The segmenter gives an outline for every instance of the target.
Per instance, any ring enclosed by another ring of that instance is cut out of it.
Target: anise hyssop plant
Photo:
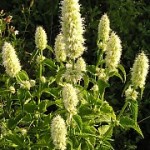
[[[26,72],[23,65],[19,59],[13,41],[7,40],[2,42],[1,51],[1,64],[5,70],[5,73],[0,73],[0,85],[0,149],[5,150],[15,149],[18,150],[101,150],[113,150],[113,134],[114,128],[121,128],[125,130],[132,128],[143,137],[143,135],[137,121],[138,113],[138,99],[142,98],[142,94],[144,89],[149,67],[149,61],[144,51],[140,52],[137,56],[131,69],[131,80],[126,82],[126,72],[120,60],[123,51],[120,38],[115,31],[110,28],[110,20],[106,13],[101,18],[98,26],[97,43],[97,51],[96,49],[97,58],[96,63],[88,66],[83,57],[83,53],[89,49],[85,45],[84,33],[85,31],[84,19],[81,17],[79,0],[62,0],[60,8],[61,9],[60,24],[61,24],[60,33],[56,36],[55,41],[54,48],[48,45],[48,38],[46,32],[42,26],[37,26],[35,33],[35,49],[31,55],[30,64],[30,72]],[[110,82],[113,77],[119,78],[125,87],[123,92],[124,104],[120,111],[115,112],[113,108],[108,101],[106,90],[112,88]],[[49,52],[53,58],[48,57]],[[0,25],[0,34],[2,30]],[[2,41],[2,35],[0,39]]]

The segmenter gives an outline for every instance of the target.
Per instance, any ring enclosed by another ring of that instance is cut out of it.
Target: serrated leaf
[[[138,124],[137,123],[136,124],[134,120],[128,117],[121,117],[120,120],[120,125],[125,128],[131,128],[138,132],[142,137],[144,137],[142,132]]]
[[[144,138],[144,136],[141,129],[140,128],[138,124],[135,124],[137,125],[133,128]]]

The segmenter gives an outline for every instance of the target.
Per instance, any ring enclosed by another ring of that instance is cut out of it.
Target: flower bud
[[[98,77],[98,79],[105,81],[109,80],[108,79],[107,75],[105,71],[105,69],[101,68],[96,68],[96,73]]]
[[[143,88],[145,84],[147,73],[148,75],[149,65],[149,61],[147,57],[144,53],[145,52],[143,52],[139,54],[136,58],[134,62],[131,74],[131,79],[132,83],[135,88],[139,88],[137,87]]]
[[[36,83],[36,82],[37,81],[33,80],[28,81],[30,82],[31,87],[34,87]]]
[[[132,88],[131,87],[130,85],[129,87],[125,92],[126,99],[128,100],[132,99],[130,100],[136,100],[138,96],[138,92]]]
[[[43,76],[42,75],[40,79],[42,83],[46,83],[46,78]]]
[[[11,44],[7,42],[5,42],[2,48],[2,54],[3,64],[6,70],[6,73],[11,77],[15,77],[17,74],[21,69],[20,63],[15,51],[15,50]]]
[[[67,149],[66,148],[66,140],[67,130],[66,125],[64,119],[60,116],[58,115],[52,119],[51,128],[51,136],[53,141],[53,145],[54,144],[56,149],[63,150]]]
[[[26,81],[22,81],[21,84],[21,88],[25,89],[30,90],[31,86],[31,85],[30,81],[24,80]]]
[[[38,57],[37,55],[36,61],[38,64],[42,63],[45,59],[45,57],[41,55],[39,55]]]
[[[12,94],[16,93],[15,92],[15,90],[14,86],[10,86],[9,89]]]
[[[99,88],[97,84],[96,84],[90,89],[95,92],[99,91]]]
[[[43,27],[39,26],[36,28],[35,36],[35,40],[36,48],[40,49],[38,50],[42,50],[46,49],[47,45],[47,36],[45,30],[44,31]]]

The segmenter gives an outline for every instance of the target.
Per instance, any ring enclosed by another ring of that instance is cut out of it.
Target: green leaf
[[[79,114],[82,116],[87,116],[93,113],[94,112],[90,109],[88,104],[84,104],[86,105],[82,105],[79,109]]]
[[[70,150],[74,150],[73,145],[73,144],[72,140],[68,138],[67,143],[67,150],[69,147]]]
[[[47,45],[47,47],[45,47],[53,53],[53,50],[51,46]]]
[[[134,128],[135,124],[134,120],[130,119],[132,118],[126,117],[121,117],[120,119],[120,123],[122,127],[127,128]]]
[[[83,78],[84,82],[84,88],[87,89],[89,84],[89,78],[87,74],[84,74]]]
[[[42,100],[38,106],[39,110],[39,112],[44,113],[46,110],[47,112],[47,107],[51,105],[52,104],[50,100],[43,100],[43,102]]]
[[[96,67],[93,65],[88,65],[87,68],[87,72],[88,70],[91,74],[95,75],[96,73]]]
[[[37,108],[37,105],[33,102],[31,102],[24,105],[24,111],[26,111],[28,113],[34,113]]]
[[[106,82],[102,80],[98,80],[97,83],[98,83],[99,91],[100,95],[102,96],[104,94],[105,90],[105,88],[109,87],[109,84]]]
[[[107,125],[103,125],[99,127],[98,130],[101,136],[105,134],[109,128],[111,126]]]
[[[120,120],[120,125],[125,128],[131,128],[138,132],[143,138],[144,136],[138,124],[137,123],[136,124],[134,120],[128,117],[121,117]]]
[[[26,80],[29,80],[29,77],[26,71],[22,70],[17,74],[16,79],[19,83]]]
[[[56,78],[56,81],[58,84],[62,82],[62,77],[66,70],[65,68],[61,69],[57,72]]]
[[[56,98],[57,97],[59,97],[60,93],[60,88],[46,88],[42,90],[42,93],[47,93],[51,95]]]
[[[114,120],[116,120],[116,116],[114,111],[112,107],[112,105],[111,107],[107,101],[104,101],[101,107],[100,111],[101,115],[103,112],[104,115],[108,115],[107,114]]]
[[[137,125],[133,128],[142,136],[143,139],[144,137],[144,136],[141,129],[140,128],[138,124],[135,124]]]
[[[118,66],[119,69],[122,73],[124,77],[124,82],[126,82],[126,72],[124,67],[120,64]]]
[[[135,101],[131,100],[130,103],[131,105],[130,106],[131,108],[134,121],[137,122],[138,112],[138,101]]]
[[[83,133],[86,133],[93,134],[95,136],[96,131],[95,127],[85,124],[83,126]],[[87,135],[88,135],[89,134],[87,134]]]
[[[79,115],[74,115],[73,118],[78,126],[79,130],[82,130],[82,124],[83,126],[82,119]]]
[[[55,70],[56,70],[56,66],[53,60],[51,59],[46,58],[45,60],[44,58],[44,61],[42,63],[50,68],[50,69]]]
[[[10,144],[14,147],[18,147],[19,145],[19,148],[22,148],[24,143],[24,138],[19,136],[20,135],[13,133],[15,134],[12,133],[7,136],[6,137],[7,141],[8,140],[12,142]]]
[[[88,139],[86,139],[86,144],[87,142],[88,149],[93,150],[94,150],[94,143],[93,143]]]
[[[8,125],[7,123],[9,129],[14,129],[17,125],[22,119],[24,116],[24,114],[20,114],[14,118],[10,118],[8,121]]]

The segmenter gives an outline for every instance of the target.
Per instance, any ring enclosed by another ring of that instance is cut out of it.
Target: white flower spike
[[[67,149],[66,148],[66,140],[67,130],[65,122],[63,118],[59,115],[58,115],[52,119],[51,128],[51,136],[53,141],[53,145],[54,144],[56,149],[63,150]]]
[[[62,33],[64,37],[65,48],[67,56],[71,59],[75,59],[81,56],[85,50],[84,43],[85,39],[83,38],[84,28],[83,23],[83,19],[81,18],[80,9],[79,0],[64,0],[61,2],[62,8],[61,6],[62,15],[61,17]]]
[[[20,62],[16,54],[15,50],[11,44],[7,42],[5,42],[2,48],[2,54],[3,64],[6,70],[6,73],[11,77],[15,77],[19,72],[21,69],[21,67]]]

